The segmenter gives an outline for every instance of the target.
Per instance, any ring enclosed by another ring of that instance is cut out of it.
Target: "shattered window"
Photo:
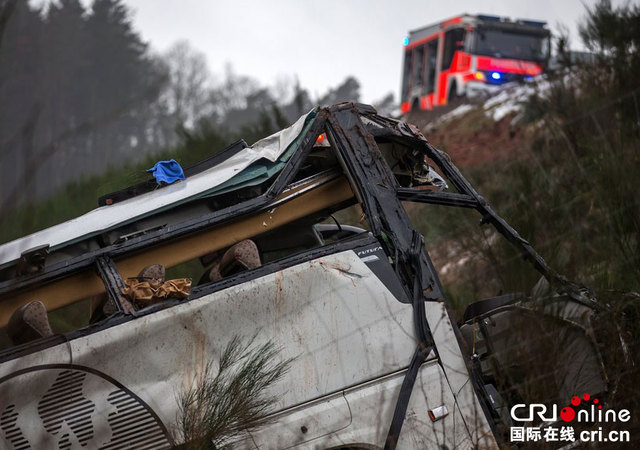
[[[410,217],[415,228],[424,236],[427,249],[458,318],[460,318],[467,305],[479,300],[515,293],[523,293],[528,296],[534,286],[541,276],[528,262],[523,260],[514,247],[491,225],[481,225],[478,213],[473,210],[446,206],[421,204],[413,202],[403,202],[405,209]]]
[[[42,338],[46,338],[80,329],[103,319],[102,309],[108,300],[103,281],[89,270],[72,274],[60,280],[33,289],[4,296],[3,301],[4,306],[0,319],[0,350],[14,346],[30,343]]]

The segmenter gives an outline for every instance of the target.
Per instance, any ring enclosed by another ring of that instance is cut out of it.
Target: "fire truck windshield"
[[[495,57],[534,61],[542,61],[548,59],[549,41],[549,36],[540,34],[520,33],[516,31],[495,29],[483,27],[478,29],[476,35],[475,50],[475,54]]]

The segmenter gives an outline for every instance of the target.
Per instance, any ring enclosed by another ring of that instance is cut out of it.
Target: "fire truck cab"
[[[550,52],[550,32],[545,22],[518,19],[514,20],[495,16],[465,14],[409,32],[404,42],[404,59],[401,92],[401,109],[404,114],[414,108],[427,109],[446,104],[454,97],[494,91],[507,82],[526,80],[541,74],[547,64]]]

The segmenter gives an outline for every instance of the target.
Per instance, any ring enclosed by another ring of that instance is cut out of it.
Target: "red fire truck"
[[[526,20],[512,20],[495,16],[465,14],[412,31],[404,42],[404,60],[401,93],[401,109],[404,114],[414,108],[429,109],[446,103],[457,96],[467,95],[472,96],[480,92],[494,91],[507,82],[525,80],[540,74],[548,62],[550,50],[550,32],[545,22]]]

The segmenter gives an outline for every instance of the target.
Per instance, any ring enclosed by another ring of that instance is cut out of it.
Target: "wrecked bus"
[[[198,382],[234,335],[254,336],[258,343],[272,341],[282,348],[277,358],[292,359],[290,370],[269,390],[278,400],[269,422],[228,444],[233,448],[386,449],[496,449],[508,440],[509,407],[520,398],[516,387],[498,382],[500,373],[522,359],[522,336],[509,328],[520,317],[549,314],[566,320],[580,350],[561,363],[582,368],[562,374],[560,397],[573,390],[606,391],[600,361],[589,336],[589,321],[594,302],[587,291],[555,274],[529,244],[488,206],[442,151],[435,149],[413,125],[379,116],[371,106],[347,103],[313,110],[290,127],[250,146],[241,141],[184,172],[187,180],[158,188],[144,183],[101,197],[100,207],[80,217],[0,246],[0,325],[5,340],[0,356],[0,447],[9,449],[46,448],[182,448],[187,444],[178,426],[180,394]],[[503,295],[473,303],[457,324],[421,234],[415,230],[403,205],[409,202],[474,210],[517,248],[555,290],[537,309],[526,295]],[[84,321],[63,333],[55,333],[50,318],[80,304],[93,305]],[[158,280],[166,294],[155,299],[131,294],[131,280]],[[361,219],[351,226],[338,221],[337,213],[355,205]],[[184,277],[188,265],[199,267],[201,277]]]

